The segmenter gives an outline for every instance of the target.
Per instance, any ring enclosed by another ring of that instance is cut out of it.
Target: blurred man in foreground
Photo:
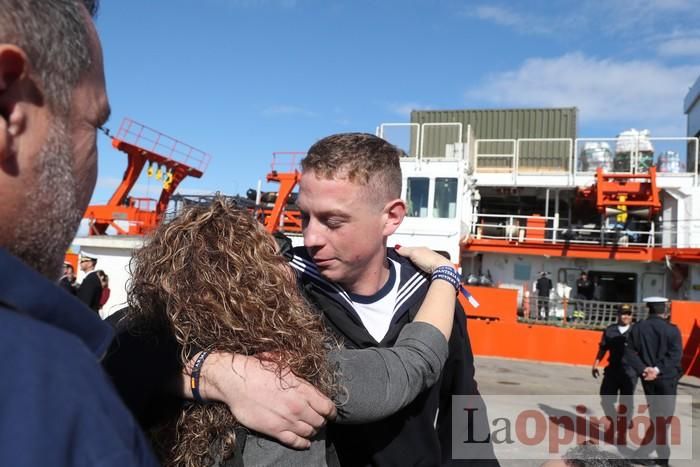
[[[92,193],[96,177],[96,130],[109,116],[100,45],[91,17],[97,9],[94,0],[0,0],[0,198],[0,346],[4,379],[0,411],[0,466],[89,466],[155,465],[146,441],[99,366],[99,360],[112,340],[112,329],[57,285],[64,256]]]

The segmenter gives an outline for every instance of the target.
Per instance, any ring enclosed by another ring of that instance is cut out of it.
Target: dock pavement
[[[504,407],[492,407],[492,403],[487,400],[491,396],[543,396],[542,400],[544,404],[562,405],[562,398],[550,397],[545,396],[580,395],[589,396],[598,395],[602,375],[597,379],[592,378],[590,366],[567,365],[488,357],[476,357],[475,361],[477,382],[481,393],[487,401],[490,412],[496,412]],[[700,463],[700,378],[685,376],[679,381],[678,395],[689,395],[693,397],[692,408],[686,408],[686,415],[692,416],[692,459],[674,459],[673,452],[670,463],[672,467],[697,467]],[[509,459],[499,458],[502,467],[539,467],[544,460],[517,459],[511,454]],[[636,397],[644,398],[641,384],[637,384]],[[518,398],[495,398],[498,404],[508,404],[507,399],[516,399]],[[571,407],[562,406],[555,409],[563,411],[572,411]]]

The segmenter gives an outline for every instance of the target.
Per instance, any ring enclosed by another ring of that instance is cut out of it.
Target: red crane
[[[171,196],[182,180],[189,176],[200,178],[208,166],[211,155],[128,118],[124,118],[117,134],[112,140],[112,146],[128,155],[128,164],[120,184],[106,205],[90,205],[83,217],[89,220],[89,235],[106,235],[109,227],[113,227],[118,235],[143,235],[157,226],[166,210]],[[159,199],[133,197],[129,196],[145,165],[148,164],[148,176],[153,175],[154,167],[158,168],[155,177],[164,181]],[[125,229],[124,223],[129,224]]]

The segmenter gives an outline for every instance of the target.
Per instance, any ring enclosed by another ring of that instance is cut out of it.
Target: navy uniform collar
[[[80,339],[96,357],[101,358],[106,352],[113,337],[113,331],[110,325],[103,321],[80,301],[30,268],[17,258],[0,247],[0,304],[16,312],[74,335]]]

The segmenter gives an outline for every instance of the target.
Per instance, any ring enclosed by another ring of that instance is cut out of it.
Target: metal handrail
[[[567,158],[569,168],[561,172],[570,174],[570,179],[573,185],[577,185],[577,178],[581,175],[589,175],[594,172],[578,170],[579,156],[584,142],[600,142],[617,143],[620,139],[629,140],[634,139],[633,146],[630,157],[629,173],[645,172],[639,165],[639,142],[643,140],[651,142],[656,141],[669,141],[693,143],[693,148],[686,151],[686,162],[691,155],[693,159],[692,171],[686,166],[686,172],[657,172],[657,176],[662,176],[692,175],[692,184],[697,186],[700,182],[700,137],[654,137],[638,135],[637,136],[613,137],[549,138],[506,138],[500,139],[486,138],[473,140],[474,146],[473,160],[475,173],[480,172],[489,172],[488,168],[479,165],[479,160],[485,158],[494,158],[511,159],[511,169],[513,173],[513,183],[517,184],[523,143],[532,142],[568,143],[563,155]],[[427,128],[441,126],[456,126],[458,130],[458,139],[454,142],[462,142],[463,126],[461,122],[444,122],[442,123],[383,123],[378,127],[377,132],[380,137],[384,137],[386,127],[407,127],[416,129],[416,147],[418,147],[417,159],[425,158],[425,133]],[[507,143],[512,145],[512,152],[500,154],[492,154],[480,153],[480,148],[486,143]]]
[[[516,215],[484,214],[478,213],[475,220],[471,222],[468,231],[478,238],[515,241],[514,237],[517,233],[517,241],[525,243],[536,241],[526,235],[528,231],[545,232],[544,242],[552,244],[574,244],[607,245],[612,244],[624,247],[656,247],[656,242],[655,236],[656,232],[654,223],[647,221],[650,226],[650,230],[636,230],[604,227],[598,228],[572,227],[571,225],[564,227],[558,225],[559,216],[536,216]],[[520,219],[525,220],[536,219],[540,221],[544,220],[546,224],[552,221],[555,227],[528,226],[527,222],[523,224],[513,222]],[[498,223],[491,223],[480,221],[484,219],[502,219],[506,222]],[[647,242],[640,242],[630,241],[635,237],[647,237]],[[502,231],[503,235],[484,234],[484,230],[491,231]],[[615,240],[610,240],[609,235],[616,235]],[[584,237],[596,238],[590,241]],[[551,232],[551,236],[547,238],[547,232]]]
[[[475,218],[468,226],[469,237],[473,236],[486,239],[526,242],[542,242],[539,238],[534,240],[526,235],[528,231],[545,232],[544,242],[552,244],[613,245],[625,247],[642,247],[653,248],[658,246],[673,247],[700,248],[700,219],[692,219],[661,221],[658,228],[656,223],[647,220],[639,219],[638,223],[648,225],[649,230],[636,230],[619,228],[603,227],[597,228],[575,227],[565,221],[560,224],[561,218],[557,216],[537,216],[475,213]],[[552,223],[552,227],[527,226],[528,219],[544,220],[546,224]],[[666,244],[657,240],[657,234],[671,235],[670,242]],[[646,237],[647,241],[632,241],[635,237],[642,238]],[[484,222],[490,219],[497,219],[503,222]],[[682,242],[678,237],[678,233],[686,236]],[[494,231],[504,233],[494,235]],[[616,238],[610,239],[613,234]]]
[[[377,135],[381,138],[385,139],[385,128],[396,127],[403,127],[414,128],[415,126],[416,132],[416,157],[420,159],[420,155],[418,150],[421,146],[422,140],[421,141],[422,134],[421,129],[421,125],[417,123],[382,123],[378,128]],[[410,152],[410,146],[408,149],[408,155],[411,156]],[[411,142],[409,141],[409,147]]]
[[[462,142],[463,134],[463,124],[460,122],[444,122],[440,123],[423,123],[420,128],[420,144],[419,159],[423,159],[424,155],[425,129],[428,127],[453,126],[457,126],[458,130],[458,136],[456,142]]]
[[[568,143],[568,155],[569,169],[564,171],[567,172],[571,169],[571,165],[572,161],[574,140],[567,138],[520,138],[516,140],[517,142],[517,149],[516,154],[519,156],[521,153],[521,147],[522,143],[535,142],[550,142],[554,143],[559,142],[563,142]]]
[[[631,307],[633,320],[638,322],[648,317],[648,311],[645,303],[613,302],[560,297],[556,296],[552,298],[538,296],[534,293],[530,293],[523,301],[519,314],[519,321],[535,324],[569,326],[587,329],[602,329],[617,322],[617,310],[620,304],[626,304]]]

